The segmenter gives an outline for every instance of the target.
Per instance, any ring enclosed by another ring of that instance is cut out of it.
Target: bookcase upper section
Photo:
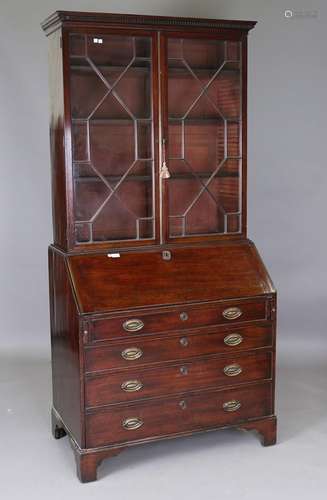
[[[253,22],[106,14],[57,12],[42,24],[50,40],[51,136],[54,233],[54,243],[63,249],[80,251],[105,247],[117,248],[246,238],[246,128],[247,32],[254,26]]]

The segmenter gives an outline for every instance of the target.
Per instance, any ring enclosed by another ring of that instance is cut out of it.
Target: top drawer
[[[150,311],[122,316],[117,316],[109,318],[93,319],[89,321],[89,325],[85,328],[88,333],[88,342],[92,343],[102,341],[120,338],[134,337],[140,335],[148,335],[172,331],[197,328],[201,327],[268,319],[268,301],[265,299],[258,299],[254,301],[238,301],[222,302],[209,305],[203,305],[178,307],[163,311]]]

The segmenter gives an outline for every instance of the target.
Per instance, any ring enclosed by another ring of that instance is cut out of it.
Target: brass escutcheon
[[[186,375],[188,374],[188,370],[187,366],[184,366],[180,367],[180,372],[182,375]]]
[[[180,318],[183,322],[184,321],[188,320],[188,314],[186,312],[182,312],[181,314],[180,312]]]
[[[188,346],[189,342],[187,337],[183,337],[181,338],[180,339],[180,344],[184,347]]]
[[[236,307],[229,307],[222,312],[222,314],[225,319],[232,320],[239,318],[242,314],[242,312],[240,308]]]

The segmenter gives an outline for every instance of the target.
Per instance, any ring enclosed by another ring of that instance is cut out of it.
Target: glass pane
[[[240,43],[227,41],[171,38],[168,42],[168,158],[171,177],[168,183],[169,201],[168,213],[170,237],[183,237],[198,235],[237,233],[241,231],[241,188],[241,76]]]
[[[152,73],[151,38],[140,36],[136,37],[116,35],[91,35],[72,34],[70,38],[71,110],[72,126],[74,193],[75,238],[77,243],[91,243],[103,241],[154,239],[154,188],[152,90]]]

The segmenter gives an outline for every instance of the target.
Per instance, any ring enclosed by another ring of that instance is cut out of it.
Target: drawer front
[[[133,343],[130,341],[112,344],[108,346],[86,347],[85,352],[85,372],[103,371],[108,369],[133,368],[146,364],[180,360],[197,356],[224,353],[231,353],[261,347],[270,347],[272,343],[272,329],[270,325],[261,326],[254,325],[232,329],[223,329],[216,333],[210,333],[194,335],[183,334],[165,339],[134,339]]]
[[[245,355],[237,355],[203,359],[158,368],[125,370],[108,374],[94,374],[86,377],[85,386],[85,407],[99,406],[120,402],[126,402],[151,397],[176,394],[184,392],[204,389],[215,388],[222,386],[235,385],[247,382],[271,379],[271,352],[259,352]]]
[[[239,423],[249,418],[256,418],[270,415],[272,411],[272,386],[269,382],[235,389],[230,389],[187,396],[170,398],[143,403],[131,404],[127,406],[120,405],[96,411],[86,414],[86,447],[93,447],[134,441],[186,432],[194,431]]]
[[[155,334],[169,332],[222,324],[229,324],[235,322],[243,322],[255,320],[266,319],[267,300],[256,300],[258,301],[242,302],[232,301],[228,303],[219,303],[213,306],[204,306],[176,308],[167,312],[155,312],[144,314],[135,314],[107,319],[103,319],[91,320],[89,326],[89,333],[88,337],[90,342],[95,342],[120,338],[136,337],[140,335]]]

